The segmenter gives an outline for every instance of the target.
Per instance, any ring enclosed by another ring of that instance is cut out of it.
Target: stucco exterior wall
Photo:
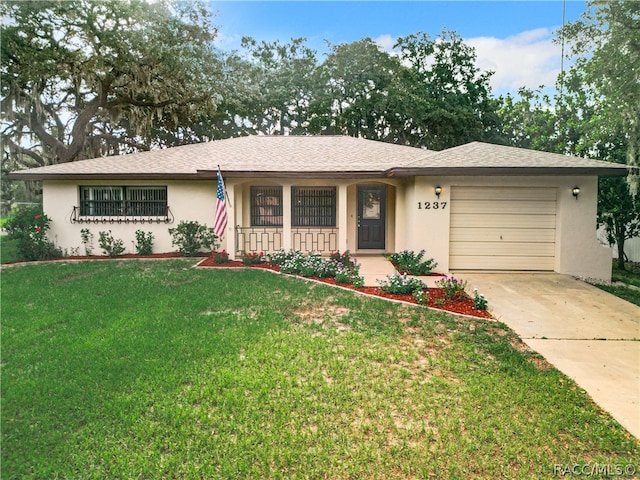
[[[553,187],[557,188],[556,245],[555,272],[609,281],[611,276],[611,249],[598,241],[596,234],[597,178],[580,176],[528,177],[497,177],[416,177],[401,196],[403,200],[397,203],[404,211],[397,226],[396,249],[401,250],[406,249],[419,251],[425,249],[428,257],[433,257],[438,263],[438,271],[449,272],[449,236],[450,226],[451,188],[458,186],[479,186],[486,188],[510,186],[515,187]],[[580,193],[577,199],[571,194],[574,186],[580,186]],[[439,185],[443,190],[438,199],[434,188]],[[425,202],[430,202],[430,209],[425,209]]]
[[[70,254],[76,248],[80,255],[84,255],[84,248],[81,242],[80,230],[87,228],[93,235],[93,254],[103,254],[98,244],[99,231],[111,231],[114,238],[122,239],[127,253],[135,253],[135,231],[139,229],[154,234],[153,249],[154,253],[175,251],[168,230],[177,226],[180,221],[197,221],[212,227],[215,210],[215,195],[216,185],[214,181],[83,181],[79,183],[72,181],[45,181],[43,185],[43,209],[52,221],[49,237],[58,247]],[[132,185],[167,185],[167,203],[175,219],[172,224],[160,223],[71,223],[71,217],[74,206],[79,206],[79,185],[87,186],[98,185],[127,186]]]
[[[230,203],[228,229],[221,246],[233,254],[235,250],[234,225],[250,226],[249,208],[250,204],[249,187],[253,185],[278,185],[283,187],[283,212],[284,224],[282,248],[291,248],[291,186],[336,186],[337,206],[338,249],[359,253],[357,247],[357,185],[387,184],[386,251],[392,252],[406,249],[418,251],[423,249],[438,262],[438,271],[449,272],[451,187],[478,186],[489,189],[497,187],[556,187],[557,193],[555,272],[604,280],[610,280],[612,251],[596,239],[597,178],[581,176],[525,177],[476,177],[434,176],[399,179],[318,179],[312,180],[285,178],[263,179],[227,179],[226,184]],[[95,253],[102,253],[98,246],[98,232],[111,230],[113,236],[123,240],[128,253],[135,253],[135,231],[139,229],[154,234],[154,252],[175,252],[168,229],[177,226],[180,221],[195,221],[212,227],[214,219],[216,183],[214,179],[206,181],[44,181],[44,210],[52,220],[50,238],[56,245],[71,254],[73,249],[83,255],[80,230],[87,227],[94,235],[93,249]],[[72,208],[79,205],[79,185],[167,185],[168,204],[175,219],[172,224],[71,223]],[[574,198],[571,191],[574,186],[580,186],[579,198]],[[442,190],[439,199],[435,194],[435,186],[440,186]]]

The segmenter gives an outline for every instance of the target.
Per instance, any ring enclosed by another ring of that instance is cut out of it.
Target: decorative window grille
[[[292,187],[292,226],[297,227],[336,227],[336,187]]]
[[[167,215],[167,186],[80,186],[80,216],[125,217],[163,217]]]
[[[281,227],[283,224],[282,193],[282,187],[278,186],[274,187],[252,186],[250,190],[251,202],[250,210],[251,226],[276,227]]]

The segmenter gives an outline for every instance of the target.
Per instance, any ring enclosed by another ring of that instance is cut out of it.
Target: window
[[[145,217],[166,216],[168,211],[167,202],[167,186],[80,186],[80,216],[124,216]]]
[[[281,227],[283,223],[282,196],[282,187],[270,187],[252,186],[250,190],[251,200],[250,214],[251,218],[251,226],[260,226]]]
[[[336,187],[292,187],[292,226],[301,227],[335,227],[336,223]]]

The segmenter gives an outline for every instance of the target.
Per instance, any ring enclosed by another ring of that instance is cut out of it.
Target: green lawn
[[[19,258],[17,247],[17,241],[8,237],[7,235],[0,235],[0,263],[6,263],[18,260]]]
[[[636,263],[627,262],[625,266],[625,270],[620,270],[617,265],[617,261],[613,260],[612,281],[617,284],[609,286],[601,285],[596,285],[600,288],[630,302],[640,306],[640,264]]]
[[[639,287],[640,287],[640,264],[638,263],[626,262],[625,266],[625,270],[618,269],[617,261],[614,261],[613,265],[612,276],[612,281],[617,282],[621,282]]]
[[[108,261],[61,263],[4,268],[2,272],[2,454],[2,478],[176,478],[559,478],[557,468],[575,463],[639,465],[640,444],[592,402],[582,389],[522,346],[512,332],[499,323],[450,316],[258,270],[192,269],[193,260],[163,261]]]

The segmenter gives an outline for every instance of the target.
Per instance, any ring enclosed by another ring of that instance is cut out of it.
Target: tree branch
[[[34,151],[26,148],[16,143],[7,135],[3,135],[3,140],[9,147],[12,151],[18,154],[25,155],[31,158],[36,162],[38,166],[45,166],[46,164],[45,159]]]

